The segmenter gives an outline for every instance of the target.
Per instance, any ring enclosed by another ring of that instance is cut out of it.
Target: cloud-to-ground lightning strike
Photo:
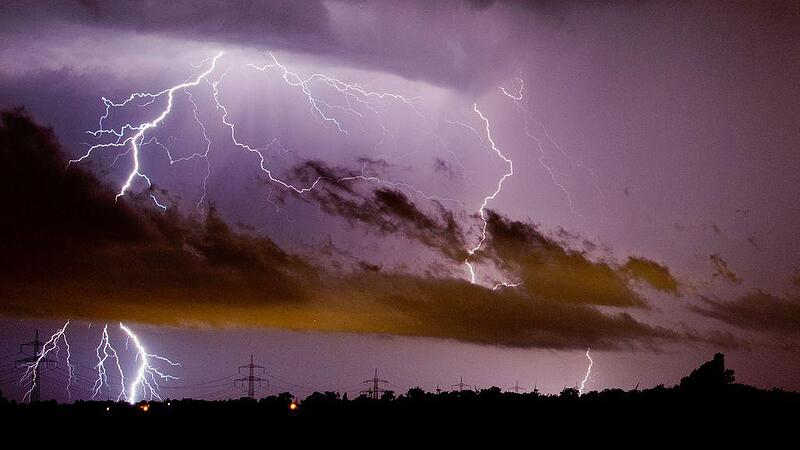
[[[128,401],[132,404],[136,403],[137,397],[137,392],[141,390],[143,398],[147,396],[152,400],[154,398],[161,400],[158,390],[159,387],[158,380],[175,380],[180,378],[169,374],[163,373],[151,364],[151,360],[155,360],[163,362],[173,367],[180,366],[180,363],[173,362],[167,358],[155,354],[149,353],[141,343],[137,335],[125,325],[120,322],[120,328],[125,332],[136,348],[136,360],[139,364],[136,374],[128,390]]]
[[[110,388],[108,381],[108,373],[105,364],[110,359],[114,360],[115,366],[120,378],[120,391],[117,397],[117,401],[123,399],[127,399],[124,374],[121,365],[117,351],[113,347],[110,342],[110,338],[108,332],[108,326],[106,323],[101,336],[101,339],[96,351],[98,362],[95,366],[98,372],[97,378],[92,390],[92,399],[96,398],[100,393],[103,387]]]
[[[66,329],[70,322],[68,319],[65,324],[52,335],[49,339],[42,347],[40,352],[34,360],[24,365],[25,370],[19,382],[20,384],[24,383],[26,379],[30,379],[31,386],[23,397],[23,401],[29,398],[39,382],[39,367],[42,362],[46,360],[47,355],[52,352],[57,360],[60,350],[59,341],[63,341],[64,348],[66,353],[66,361],[68,372],[68,382],[66,386],[66,392],[71,399],[71,393],[70,388],[73,381],[75,369],[71,362],[71,355],[70,346],[66,334]]]
[[[589,378],[591,374],[591,370],[593,365],[593,361],[590,355],[590,348],[587,348],[585,355],[589,362],[586,372],[585,376],[581,382],[580,387],[578,391],[580,396],[582,395],[585,387],[585,385]]]
[[[473,285],[476,281],[476,277],[473,266],[470,262],[470,258],[479,250],[486,238],[488,223],[485,216],[485,210],[489,201],[494,199],[498,195],[502,189],[503,183],[506,179],[514,174],[513,169],[513,161],[507,158],[496,145],[492,137],[490,127],[489,121],[478,108],[477,104],[473,104],[473,109],[478,115],[485,125],[486,135],[492,150],[502,159],[508,164],[508,171],[500,179],[494,192],[490,195],[484,198],[483,202],[479,210],[479,215],[483,223],[480,240],[474,247],[468,250],[468,255],[464,261],[468,268],[470,275],[470,280]]]

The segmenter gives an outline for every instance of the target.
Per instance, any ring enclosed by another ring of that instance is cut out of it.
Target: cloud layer
[[[787,337],[800,338],[800,298],[797,294],[780,296],[761,291],[755,290],[732,301],[722,301],[711,299],[704,299],[704,306],[692,307],[697,313],[749,330],[766,333],[778,338]]]
[[[650,346],[684,337],[670,330],[642,323],[625,312],[602,312],[597,305],[643,309],[647,302],[629,286],[632,280],[644,281],[658,290],[673,291],[677,283],[663,266],[640,259],[621,267],[610,262],[594,262],[584,254],[564,248],[531,225],[513,221],[494,213],[489,214],[490,240],[478,260],[491,260],[518,275],[524,283],[519,288],[494,291],[457,279],[381,271],[379,267],[356,265],[344,273],[332,272],[310,258],[286,252],[267,237],[236,232],[212,209],[201,223],[170,211],[165,214],[143,206],[144,199],[124,198],[119,201],[93,177],[75,167],[67,169],[53,132],[38,126],[21,110],[3,112],[0,130],[0,163],[11,169],[1,182],[3,202],[11,213],[4,215],[1,231],[7,244],[0,268],[3,315],[135,320],[171,325],[264,326],[296,329],[436,337],[503,346],[562,348],[584,347],[607,348]],[[441,251],[444,258],[458,261],[463,255],[464,234],[445,207],[426,213],[404,195],[387,188],[361,194],[337,184],[326,184],[315,199],[326,204],[327,211],[380,233],[398,235]]]

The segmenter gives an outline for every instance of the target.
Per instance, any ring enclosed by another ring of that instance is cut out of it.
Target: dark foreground
[[[557,395],[502,392],[499,388],[434,394],[415,388],[398,397],[386,392],[380,400],[361,397],[350,400],[332,392],[316,393],[296,404],[290,393],[255,400],[205,401],[187,399],[137,403],[80,401],[70,404],[51,402],[21,404],[3,399],[0,403],[0,415],[4,424],[59,424],[77,428],[95,429],[119,425],[134,428],[190,429],[195,433],[229,430],[248,432],[276,432],[281,435],[299,437],[306,429],[319,433],[337,430],[374,435],[402,429],[406,438],[416,433],[437,434],[456,429],[461,437],[530,431],[558,433],[565,438],[587,440],[590,433],[604,432],[591,438],[605,440],[645,435],[657,440],[674,438],[676,434],[698,433],[731,437],[746,435],[767,438],[794,431],[800,417],[800,393],[760,389],[735,383],[733,371],[725,368],[723,356],[719,355],[694,371],[676,386],[627,391],[612,389],[579,395],[576,389],[566,389]]]

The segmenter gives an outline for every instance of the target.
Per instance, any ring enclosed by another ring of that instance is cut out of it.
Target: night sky
[[[0,150],[2,199],[0,285],[0,389],[18,401],[26,392],[12,363],[37,327],[45,339],[70,319],[66,332],[77,374],[71,398],[90,398],[97,373],[97,348],[105,323],[127,378],[139,364],[119,322],[129,325],[149,351],[182,363],[168,370],[181,379],[162,382],[161,396],[215,398],[244,395],[231,381],[252,353],[271,378],[259,396],[289,390],[302,398],[315,389],[357,393],[376,368],[398,393],[417,385],[429,390],[463,382],[479,387],[515,385],[552,393],[580,383],[586,373],[588,348],[594,363],[585,389],[673,384],[716,351],[724,352],[740,383],[800,390],[800,51],[800,7],[797,2],[371,1],[12,1],[4,3],[0,17]],[[43,372],[42,397],[68,400],[63,348],[59,367]],[[117,398],[119,388],[114,377],[98,398]]]

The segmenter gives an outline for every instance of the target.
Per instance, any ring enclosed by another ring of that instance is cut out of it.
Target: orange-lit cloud
[[[212,209],[201,222],[181,216],[176,209],[163,214],[146,212],[135,199],[118,201],[90,175],[74,168],[66,169],[53,133],[34,124],[22,111],[4,112],[0,129],[0,164],[9,169],[0,182],[5,211],[1,229],[6,245],[0,265],[0,314],[35,317],[68,317],[95,320],[121,319],[182,326],[265,326],[292,329],[422,336],[504,346],[557,348],[585,347],[606,348],[650,346],[687,337],[668,329],[642,323],[626,312],[606,312],[597,307],[646,308],[645,299],[630,286],[632,280],[644,281],[656,289],[674,293],[678,286],[665,267],[640,258],[630,260],[624,266],[591,260],[583,253],[569,250],[540,233],[535,227],[489,213],[490,240],[478,258],[489,260],[518,275],[524,284],[518,288],[495,291],[457,279],[385,272],[379,268],[356,265],[350,270],[334,273],[304,257],[285,251],[267,237],[235,231]],[[330,192],[341,196],[330,212],[364,223],[384,233],[398,233],[435,249],[463,248],[463,236],[451,216],[443,207],[431,217],[394,190],[377,190],[368,198],[328,190],[319,194],[330,200]],[[351,208],[357,206],[371,213],[365,216]],[[461,254],[442,252],[445,257],[455,259]]]

